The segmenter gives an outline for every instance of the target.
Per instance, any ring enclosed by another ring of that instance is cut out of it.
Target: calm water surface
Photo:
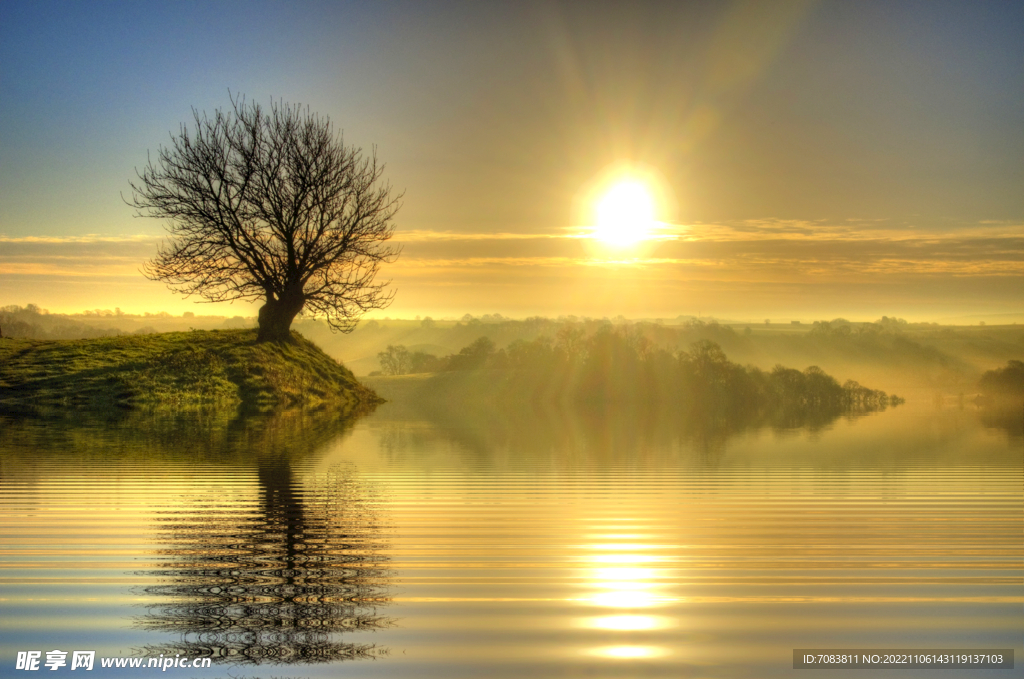
[[[19,650],[95,650],[98,657],[213,656],[212,669],[167,669],[165,677],[310,677],[703,677],[848,676],[841,670],[792,670],[793,648],[1015,648],[1018,668],[1011,671],[945,671],[942,676],[1022,676],[1024,445],[1019,423],[923,400],[887,412],[799,429],[682,428],[628,416],[549,414],[506,419],[434,421],[389,405],[351,424],[313,413],[248,420],[221,415],[127,416],[113,421],[5,420],[0,435],[0,606],[0,674],[12,675]],[[90,676],[130,676],[131,670],[101,669],[98,664]],[[925,671],[896,671],[891,677],[927,676]]]

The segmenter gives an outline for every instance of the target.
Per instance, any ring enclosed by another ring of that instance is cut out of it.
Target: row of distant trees
[[[78,314],[52,313],[33,304],[24,306],[10,305],[0,307],[0,333],[2,337],[51,340],[84,339],[125,335],[140,335],[174,331],[186,331],[196,327],[215,328],[251,328],[251,321],[240,316],[230,318],[209,316],[197,317],[191,311],[175,317],[165,312],[135,314],[123,313],[119,310],[87,310]]]
[[[120,331],[114,328],[104,327],[96,327],[60,314],[50,314],[32,303],[24,307],[10,305],[0,308],[0,331],[4,337],[42,339],[83,339],[119,335]]]
[[[411,352],[403,345],[388,345],[385,351],[378,353],[378,359],[382,369],[375,374],[394,375],[399,375],[436,372],[447,368],[447,363],[434,355],[421,352]]]
[[[1005,367],[985,372],[978,383],[981,393],[989,397],[1024,397],[1024,362],[1017,360],[1010,360]]]
[[[742,353],[749,354],[753,344],[762,340],[755,338],[756,328],[721,325],[713,320],[686,319],[679,325],[666,325],[650,322],[614,323],[606,319],[562,319],[530,318],[523,320],[503,319],[484,324],[477,318],[446,326],[424,325],[413,330],[403,329],[380,339],[380,345],[390,345],[383,353],[390,357],[395,352],[401,353],[404,342],[464,346],[484,334],[500,346],[506,346],[509,359],[515,362],[514,352],[524,348],[521,341],[530,341],[547,335],[556,350],[565,343],[566,333],[587,337],[609,330],[632,333],[637,339],[661,347],[685,347],[698,340],[709,340],[718,344],[731,354]],[[929,344],[931,339],[946,339],[957,331],[951,330],[916,329],[913,333],[903,331],[910,325],[902,319],[884,317],[873,323],[852,323],[841,318],[816,322],[805,331],[770,336],[777,343],[784,343],[787,349],[815,353],[829,351],[853,360],[874,356],[885,362],[907,364],[929,364],[967,368],[938,348]],[[380,370],[387,375],[445,370],[445,356],[416,355],[411,348],[408,360],[383,362]],[[388,328],[373,320],[360,326],[359,332],[386,335]]]
[[[706,339],[692,343],[688,350],[669,351],[656,346],[644,335],[626,328],[603,327],[587,337],[580,327],[567,325],[554,338],[542,336],[532,340],[516,340],[504,349],[497,349],[489,338],[481,337],[457,353],[440,358],[392,345],[379,354],[383,374],[396,375],[421,372],[499,371],[508,377],[503,386],[508,396],[518,398],[549,398],[592,401],[683,401],[733,409],[754,409],[767,406],[804,407],[831,409],[853,408],[871,409],[882,408],[901,402],[900,398],[848,381],[843,385],[815,365],[802,371],[778,365],[769,371],[730,362],[719,344]]]

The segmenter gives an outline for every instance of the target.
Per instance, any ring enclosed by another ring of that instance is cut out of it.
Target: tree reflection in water
[[[986,428],[1002,430],[1010,441],[1024,438],[1024,401],[1017,401],[1010,399],[980,402],[977,410],[980,421]]]
[[[698,403],[678,404],[552,404],[546,407],[527,402],[497,406],[481,401],[471,405],[460,401],[457,408],[443,401],[435,402],[417,397],[391,403],[377,413],[370,426],[377,433],[382,451],[393,461],[430,447],[429,438],[443,438],[455,444],[468,466],[489,465],[504,458],[522,461],[534,458],[542,465],[557,457],[572,460],[572,464],[615,466],[625,459],[653,464],[672,464],[684,449],[688,458],[709,466],[717,466],[732,439],[767,429],[780,436],[799,431],[815,434],[827,430],[840,420],[847,421],[870,415],[880,409],[828,407],[810,408],[796,406],[765,408],[724,407]],[[409,420],[429,420],[435,427],[408,428],[404,423]]]
[[[301,484],[291,469],[295,455],[260,456],[257,466],[259,498],[243,505],[213,503],[201,508],[191,501],[181,513],[168,516],[158,528],[159,538],[168,547],[155,551],[169,560],[160,568],[136,574],[158,579],[159,583],[144,588],[145,594],[165,601],[147,606],[148,612],[136,622],[143,629],[180,634],[180,641],[143,648],[146,656],[206,657],[235,664],[289,663],[315,663],[382,656],[388,651],[378,645],[345,641],[343,633],[379,629],[393,623],[378,610],[387,604],[390,571],[382,537],[384,529],[371,487],[338,469]]]

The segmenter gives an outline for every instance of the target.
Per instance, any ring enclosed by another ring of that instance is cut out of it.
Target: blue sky
[[[262,102],[279,97],[329,116],[350,144],[377,149],[392,184],[406,193],[396,238],[405,244],[404,257],[387,272],[399,292],[390,315],[485,313],[669,316],[688,314],[813,317],[896,315],[924,319],[966,312],[1017,313],[1024,296],[1024,6],[1020,2],[833,2],[500,3],[494,2],[282,3],[8,2],[0,13],[0,304],[36,303],[57,311],[103,308],[207,312],[142,278],[137,270],[163,233],[160,223],[136,218],[121,199],[136,168],[197,110],[228,106],[228,91]],[[673,237],[631,262],[595,257],[572,233],[588,221],[585,189],[608,168],[626,162],[652,171],[670,198],[658,210]]]

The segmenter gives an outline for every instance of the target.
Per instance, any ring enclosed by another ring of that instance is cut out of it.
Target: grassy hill
[[[269,407],[293,405],[332,404],[348,410],[380,401],[374,392],[360,384],[349,370],[319,349],[316,345],[296,334],[294,343],[255,343],[255,330],[228,330],[181,332],[75,340],[0,339],[0,406],[49,405],[103,407],[131,407],[155,405],[237,405]]]

